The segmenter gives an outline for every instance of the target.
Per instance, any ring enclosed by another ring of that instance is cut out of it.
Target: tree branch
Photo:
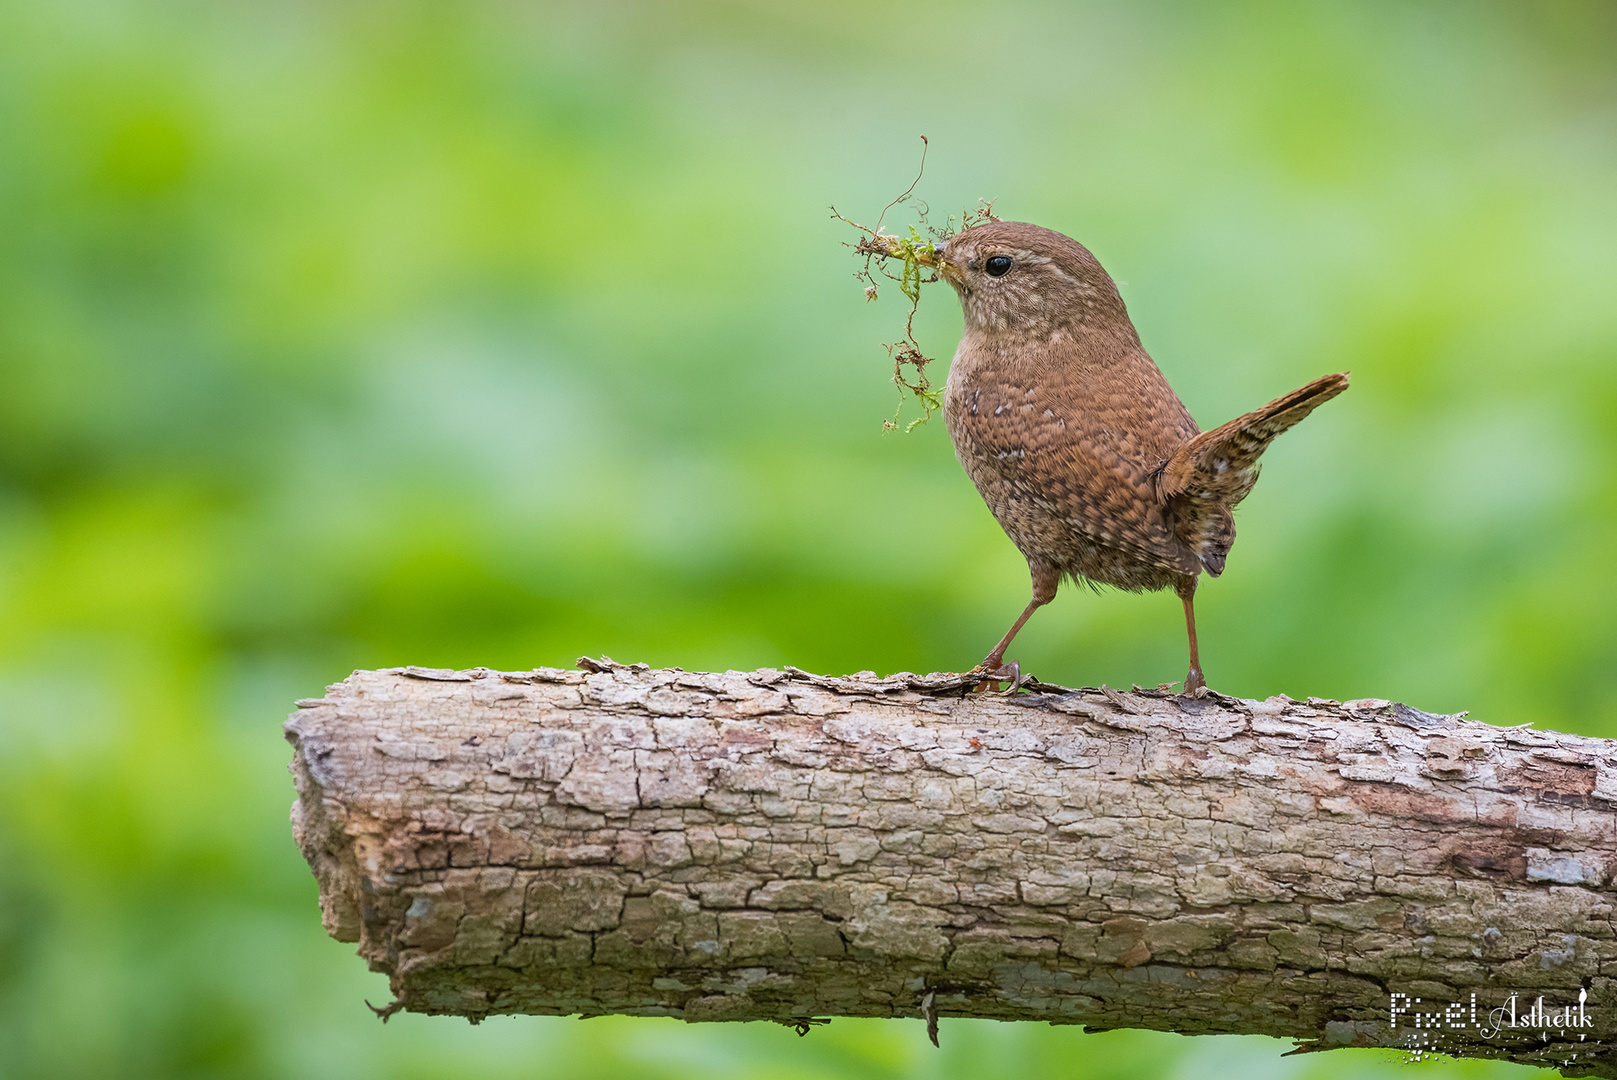
[[[1303,1048],[1406,1046],[1560,1067],[1569,1075],[1617,1076],[1617,937],[1613,930],[1617,827],[1617,743],[1430,715],[1395,703],[1185,698],[1158,691],[1070,690],[1039,683],[1013,698],[968,693],[961,675],[823,678],[792,670],[709,674],[581,661],[590,670],[357,672],[286,722],[298,792],[293,831],[319,882],[325,928],[390,976],[397,1008],[478,1019],[500,1013],[669,1015],[692,1020],[802,1020],[828,1016],[919,1016],[928,997],[942,1018],[965,1016],[1205,1033],[1261,1033],[1304,1040]],[[1513,994],[1518,1025],[1489,1031]]]

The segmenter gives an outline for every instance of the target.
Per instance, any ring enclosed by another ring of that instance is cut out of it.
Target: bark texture
[[[1308,1041],[1305,1047],[1399,1045],[1557,1066],[1570,1075],[1617,1076],[1617,744],[1599,739],[1491,726],[1382,701],[1190,699],[1159,691],[1069,690],[1038,683],[1018,696],[965,695],[960,675],[823,678],[788,669],[707,674],[581,661],[590,670],[357,672],[287,721],[297,788],[293,831],[318,880],[325,928],[391,977],[396,1009],[456,1015],[621,1013],[721,1020],[936,1014],[1207,1033],[1262,1033]],[[1485,1032],[1513,996],[1519,1019],[1542,997],[1545,1022]]]

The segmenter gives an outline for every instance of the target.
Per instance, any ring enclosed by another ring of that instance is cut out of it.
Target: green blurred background
[[[1617,9],[1610,3],[775,4],[756,0],[568,3],[0,1],[0,1077],[1332,1077],[1405,1074],[1385,1051],[1279,1058],[1280,1042],[948,1021],[936,1052],[915,1021],[837,1022],[801,1040],[784,1028],[625,1020],[375,1020],[361,1000],[386,1001],[386,981],[321,932],[313,883],[290,839],[282,721],[292,703],[361,666],[566,666],[581,652],[690,668],[957,669],[977,661],[1027,600],[1026,568],[955,463],[941,422],[884,437],[894,400],[884,351],[904,313],[896,288],[867,306],[827,204],[866,219],[911,179],[922,132],[933,150],[919,194],[940,214],[995,196],[1000,214],[1053,226],[1088,243],[1119,281],[1146,344],[1205,427],[1330,371],[1351,369],[1355,386],[1272,448],[1225,575],[1200,594],[1204,662],[1216,688],[1244,695],[1384,696],[1491,720],[1617,737]],[[1177,600],[1068,590],[1017,641],[1023,669],[1065,684],[1152,684],[1184,675]],[[953,351],[959,309],[940,285],[924,296],[918,333],[936,356]],[[1422,1066],[1432,1076],[1531,1076],[1510,1066]]]

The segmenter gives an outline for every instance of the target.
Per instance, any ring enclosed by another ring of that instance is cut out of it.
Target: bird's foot
[[[976,688],[977,692],[989,692],[1010,696],[1018,692],[1025,680],[1018,662],[1000,663],[986,660],[970,672],[967,676],[981,676]],[[1009,681],[1009,687],[1001,692],[998,685],[1002,681]]]
[[[1184,695],[1198,698],[1206,696],[1208,692],[1206,681],[1200,668],[1192,667],[1187,674],[1184,685]]]

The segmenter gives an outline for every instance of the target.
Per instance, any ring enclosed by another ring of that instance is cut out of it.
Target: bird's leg
[[[1190,665],[1184,685],[1185,694],[1193,694],[1206,688],[1206,684],[1199,660],[1197,636],[1193,606],[1193,598],[1198,581],[1194,576],[1180,579],[1176,585],[1176,591],[1182,601],[1184,609],[1188,636]]]
[[[1013,693],[1022,681],[1019,665],[1014,662],[1009,665],[1004,664],[1003,655],[1015,637],[1036,609],[1051,601],[1055,597],[1059,581],[1059,571],[1050,564],[1030,564],[1033,589],[1032,599],[1020,616],[990,653],[972,672],[988,676],[978,687],[985,689],[995,676],[1011,680]]]
[[[997,673],[1002,668],[1004,654],[1014,638],[1035,610],[1048,601],[1035,597],[1028,604],[1021,615],[985,659],[978,665],[978,669],[987,674]]]

